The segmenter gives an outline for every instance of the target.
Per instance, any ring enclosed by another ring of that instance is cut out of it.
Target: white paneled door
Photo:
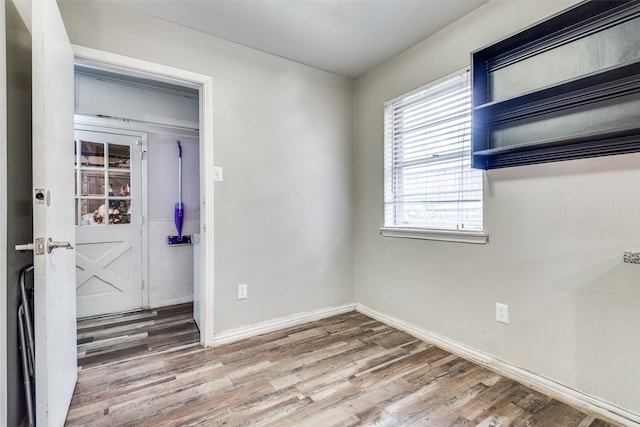
[[[36,368],[36,422],[38,426],[63,426],[77,377],[75,283],[75,243],[73,179],[73,161],[69,153],[69,144],[73,141],[74,77],[74,56],[55,0],[32,0],[32,28],[33,106],[32,116],[34,252]]]
[[[78,318],[125,311],[141,308],[143,303],[142,260],[142,199],[144,188],[142,184],[142,159],[144,150],[143,137],[139,135],[121,134],[105,129],[101,131],[85,127],[81,129],[77,127],[75,132],[76,226],[76,286],[77,314]]]

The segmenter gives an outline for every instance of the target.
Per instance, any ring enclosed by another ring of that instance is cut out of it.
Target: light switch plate
[[[246,284],[239,284],[237,290],[237,299],[245,299],[247,298],[248,290],[248,285]]]
[[[223,182],[223,172],[222,167],[215,167],[214,165],[213,172],[214,178],[214,182]]]
[[[507,324],[509,324],[509,308],[507,304],[500,303],[496,303],[496,321],[500,323]]]

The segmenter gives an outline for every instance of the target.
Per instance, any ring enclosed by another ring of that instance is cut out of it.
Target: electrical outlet
[[[248,293],[247,284],[240,284],[238,285],[237,294],[237,299],[246,299]]]
[[[505,324],[509,324],[509,308],[507,304],[497,303],[496,304],[496,321]]]

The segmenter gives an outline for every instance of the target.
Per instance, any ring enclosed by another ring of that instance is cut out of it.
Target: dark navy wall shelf
[[[640,1],[590,0],[579,4],[523,31],[472,54],[473,116],[472,151],[474,168],[488,169],[634,152],[640,152]]]

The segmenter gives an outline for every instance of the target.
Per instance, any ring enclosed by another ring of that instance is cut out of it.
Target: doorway
[[[161,307],[192,302],[194,298],[194,248],[191,244],[199,230],[200,194],[199,187],[198,92],[192,89],[93,67],[75,65],[76,183],[77,296],[78,320],[90,316],[120,313],[136,309]],[[175,205],[180,199],[182,208],[179,230],[175,218]],[[177,235],[178,229],[186,239],[178,245],[169,237]],[[89,126],[88,123],[102,123],[102,127]]]
[[[213,247],[213,174],[212,167],[204,167],[204,165],[213,165],[212,116],[212,81],[210,77],[122,56],[82,47],[74,46],[76,62],[89,66],[129,75],[133,78],[152,79],[156,81],[193,88],[199,92],[199,133],[198,140],[199,160],[198,167],[200,188],[199,192],[198,209],[200,213],[199,229],[200,243],[199,270],[197,274],[202,284],[200,295],[200,341],[203,346],[213,346],[213,269],[212,265]],[[132,127],[130,122],[122,121],[120,124]]]

